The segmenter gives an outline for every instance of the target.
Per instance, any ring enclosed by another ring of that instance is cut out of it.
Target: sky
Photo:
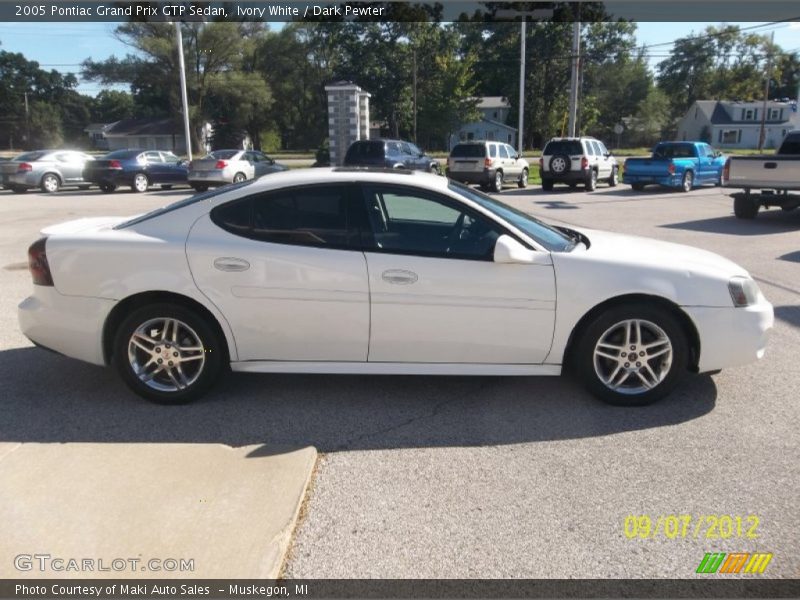
[[[42,68],[74,73],[79,76],[80,63],[87,58],[101,60],[113,55],[121,57],[130,52],[129,48],[117,40],[113,35],[115,23],[0,23],[0,49],[24,54],[28,59],[38,61]],[[690,34],[702,32],[707,25],[718,25],[718,23],[694,22],[667,23],[662,22],[638,22],[637,35],[639,45],[662,44]],[[775,42],[787,51],[800,50],[800,21],[756,28],[753,32],[764,33],[775,32]],[[78,88],[80,92],[94,96],[102,90],[100,84],[93,82],[81,82]],[[663,55],[669,51],[670,46],[658,46],[650,51],[654,54]],[[751,27],[765,23],[733,23],[742,27]],[[662,60],[662,56],[651,58],[651,66]],[[271,28],[281,28],[281,23],[270,23]]]

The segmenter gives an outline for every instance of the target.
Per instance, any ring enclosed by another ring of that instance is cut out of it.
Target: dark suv
[[[414,170],[420,170],[440,174],[439,163],[433,158],[424,154],[415,144],[400,140],[378,139],[376,140],[361,140],[352,143],[347,151],[344,162],[344,166],[355,166],[393,168],[402,168]]]

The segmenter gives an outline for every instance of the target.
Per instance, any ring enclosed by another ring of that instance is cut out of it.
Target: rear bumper
[[[113,300],[86,297],[66,296],[59,293],[52,287],[34,286],[34,293],[23,301],[18,308],[18,319],[22,333],[34,343],[64,355],[98,365],[105,365],[102,346],[102,330],[107,316],[115,304]]]
[[[657,175],[637,174],[633,175],[626,173],[624,173],[622,182],[629,185],[638,184],[646,185],[647,184],[655,184],[667,187],[679,187],[682,185],[683,173],[663,176]]]
[[[30,172],[15,172],[17,173],[5,174],[2,175],[2,180],[3,186],[9,189],[12,187],[35,188],[39,187],[39,180],[42,174],[34,174]]]
[[[473,184],[485,184],[493,182],[496,173],[496,169],[484,169],[481,171],[454,171],[447,168],[446,175],[449,178],[462,183]]]
[[[760,303],[744,308],[682,307],[692,320],[697,330],[701,345],[698,366],[699,373],[748,364],[761,359],[764,355],[770,331],[774,323],[774,313],[772,305],[763,299]]]
[[[233,179],[233,173],[228,174],[222,171],[217,172],[211,171],[204,172],[202,171],[194,171],[188,173],[188,181],[189,185],[195,184],[199,184],[211,186],[218,186],[232,183]]]
[[[556,183],[581,183],[585,182],[589,174],[589,170],[568,171],[568,172],[560,174],[555,174],[550,171],[539,170],[540,177],[543,181],[545,180],[552,181]]]

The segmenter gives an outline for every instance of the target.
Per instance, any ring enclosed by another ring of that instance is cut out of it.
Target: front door
[[[365,258],[348,227],[348,204],[353,196],[348,185],[331,185],[263,193],[217,207],[193,226],[187,241],[187,255],[193,276],[199,288],[224,314],[234,333],[239,360],[312,361],[366,361],[369,336],[369,293]]]
[[[364,240],[371,298],[370,362],[537,364],[543,362],[550,349],[555,317],[555,279],[552,265],[495,264],[492,259],[495,242],[504,231],[497,223],[445,196],[397,186],[368,185],[363,189],[371,230]]]

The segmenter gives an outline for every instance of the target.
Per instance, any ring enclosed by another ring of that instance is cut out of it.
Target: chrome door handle
[[[407,285],[415,283],[418,279],[418,275],[415,273],[407,270],[397,269],[390,269],[382,273],[382,278],[386,283],[401,285]]]
[[[250,263],[243,259],[232,257],[222,257],[215,259],[213,263],[215,268],[222,271],[231,272],[239,272],[248,270],[250,267]]]

